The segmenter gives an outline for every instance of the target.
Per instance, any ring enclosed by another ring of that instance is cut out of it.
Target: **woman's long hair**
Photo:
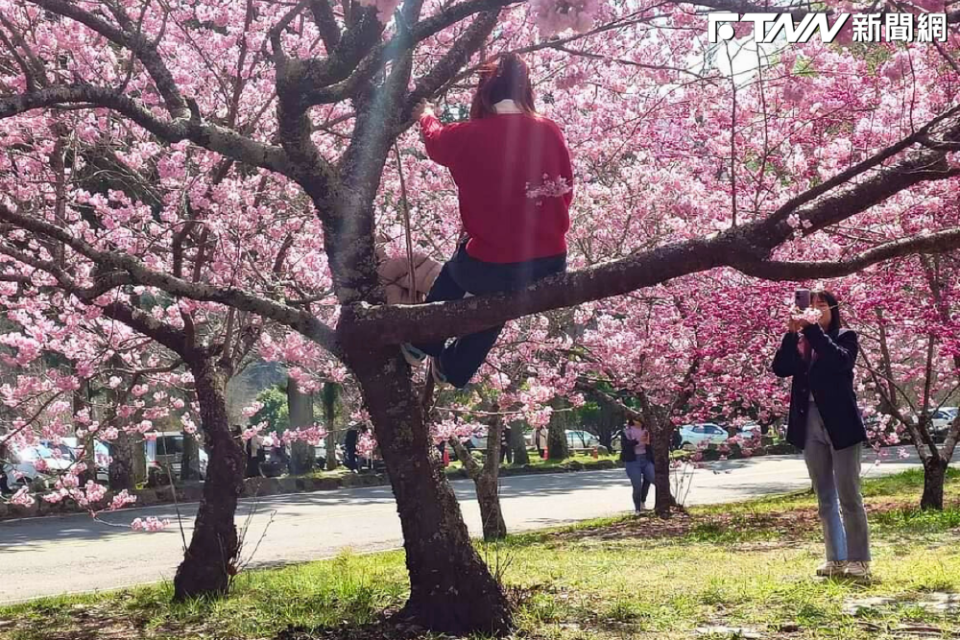
[[[533,90],[529,77],[528,67],[517,54],[512,53],[501,56],[497,62],[486,64],[480,70],[478,83],[471,106],[470,119],[479,119],[495,115],[494,105],[503,100],[513,100],[521,111],[528,115],[536,115]]]
[[[826,291],[813,291],[811,294],[811,303],[819,299],[827,303],[830,308],[831,316],[831,320],[826,332],[830,335],[835,337],[838,334],[841,327],[841,318],[838,301],[836,297],[832,292]],[[809,362],[811,355],[811,349],[805,337],[801,333],[798,345],[798,349],[803,360]]]

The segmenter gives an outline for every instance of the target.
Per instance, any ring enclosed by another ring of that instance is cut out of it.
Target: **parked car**
[[[942,407],[932,413],[931,422],[931,435],[937,439],[945,439],[947,433],[957,416],[957,407]]]
[[[697,448],[701,443],[710,444],[720,444],[726,441],[729,436],[727,431],[715,423],[700,423],[698,424],[690,424],[681,426],[678,431],[680,436],[681,444],[681,448]]]
[[[753,422],[749,422],[740,427],[738,434],[743,438],[760,438],[762,434],[762,427],[757,423]]]
[[[144,441],[145,453],[149,476],[151,469],[162,470],[168,465],[176,479],[180,477],[184,435],[180,432],[164,432],[157,435],[156,440],[148,440]],[[202,446],[199,449],[199,465],[200,479],[205,479],[207,470],[208,456]]]
[[[18,449],[11,446],[9,449],[8,458],[0,462],[8,478],[8,482],[12,487],[16,484],[29,484],[36,480],[65,471],[75,462],[72,452],[66,447],[56,452],[49,447],[40,444]],[[41,459],[46,468],[44,471],[39,471],[36,466]]]
[[[476,434],[476,433],[464,442],[464,446],[469,450],[476,449],[485,450],[487,447],[487,434]]]
[[[589,432],[582,430],[566,430],[565,432],[569,449],[589,449],[600,444],[599,438],[595,435]]]
[[[97,480],[104,482],[108,481],[109,475],[108,473],[111,460],[110,450],[107,444],[96,439],[94,442],[94,461],[95,459]],[[76,437],[65,437],[60,439],[63,446],[67,446],[76,459],[80,459],[83,453],[83,446]]]
[[[316,465],[322,468],[325,467],[326,463],[327,453],[325,444],[314,446],[315,460]],[[343,446],[338,443],[335,447],[335,454],[338,465],[343,465],[344,461],[344,455]]]

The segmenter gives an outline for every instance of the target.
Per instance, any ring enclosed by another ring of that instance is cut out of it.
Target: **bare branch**
[[[739,261],[733,266],[744,273],[768,280],[778,281],[788,280],[793,281],[820,278],[830,278],[843,276],[858,272],[871,265],[895,258],[919,253],[924,254],[942,253],[960,248],[960,228],[932,233],[928,235],[902,239],[886,243],[863,252],[852,258],[838,262],[824,261],[811,261],[797,262],[761,260],[753,262],[749,260]]]
[[[422,76],[407,99],[400,117],[400,122],[407,123],[417,102],[434,94],[452,78],[469,60],[474,53],[479,50],[497,23],[500,8],[480,13],[473,22],[426,75]]]
[[[49,87],[33,92],[0,98],[0,119],[38,109],[79,103],[112,109],[125,116],[166,142],[173,143],[188,140],[200,146],[243,163],[268,169],[289,176],[293,175],[293,169],[283,149],[257,142],[234,131],[211,123],[206,123],[193,119],[168,122],[157,119],[151,112],[129,97],[117,93],[112,89],[81,83]]]
[[[341,39],[341,31],[336,21],[333,9],[328,0],[310,0],[309,6],[314,19],[324,43],[327,52],[331,52],[335,50]]]

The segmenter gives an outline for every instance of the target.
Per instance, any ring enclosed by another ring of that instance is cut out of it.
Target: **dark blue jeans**
[[[646,500],[650,487],[655,480],[655,471],[653,463],[644,455],[633,461],[624,462],[625,470],[631,482],[633,491],[632,497],[636,510],[641,510]]]
[[[462,299],[468,294],[479,296],[522,289],[547,276],[564,272],[566,268],[566,254],[515,263],[490,263],[477,260],[469,256],[464,242],[459,247],[454,257],[445,264],[430,290],[426,302],[448,301]],[[439,360],[440,368],[449,383],[458,388],[464,387],[480,367],[495,344],[504,325],[499,325],[486,330],[456,338],[447,344],[446,340],[423,344],[414,344],[415,347]]]

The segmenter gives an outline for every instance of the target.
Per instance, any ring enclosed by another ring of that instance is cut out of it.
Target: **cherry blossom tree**
[[[870,414],[882,417],[875,423],[876,439],[890,446],[908,440],[913,443],[923,463],[925,478],[920,507],[942,509],[945,474],[954,452],[960,431],[960,423],[955,419],[940,433],[933,431],[932,416],[956,394],[960,381],[960,354],[957,341],[957,254],[945,254],[938,256],[918,256],[878,266],[861,275],[846,287],[852,326],[861,331],[864,351],[860,366],[868,378],[864,388]],[[956,215],[956,204],[944,208],[944,213]]]
[[[693,62],[721,52],[707,43],[704,8],[759,9],[748,3],[642,3],[557,2],[380,0],[334,5],[324,0],[304,0],[293,6],[266,2],[0,0],[4,56],[0,113],[3,140],[0,253],[80,289],[71,293],[103,308],[127,286],[170,297],[176,305],[209,305],[223,317],[225,307],[291,328],[338,359],[358,382],[397,498],[412,589],[404,614],[437,631],[506,633],[512,624],[507,598],[471,545],[452,491],[436,461],[421,393],[395,345],[459,335],[530,315],[622,295],[722,267],[781,282],[845,275],[899,255],[942,252],[960,245],[960,229],[931,222],[926,233],[886,231],[878,243],[838,242],[828,235],[869,215],[900,207],[903,199],[956,189],[960,112],[951,97],[957,71],[949,46],[928,44],[877,47],[872,58],[858,46],[826,46],[815,41],[766,59],[748,79]],[[571,270],[520,292],[431,305],[387,305],[378,278],[377,244],[397,255],[404,172],[408,195],[426,193],[413,216],[419,242],[448,256],[454,239],[451,183],[419,156],[409,117],[419,99],[462,105],[475,64],[512,50],[529,54],[544,113],[562,125],[576,159],[578,224],[571,237]],[[121,192],[90,203],[74,176],[105,148],[164,191],[155,205]],[[197,394],[216,390],[210,366],[197,364]],[[65,158],[70,147],[70,173],[48,170],[50,158]],[[560,367],[551,376],[571,390],[575,372]],[[61,250],[71,270],[58,266],[50,248]],[[960,17],[949,14],[950,39]]]

